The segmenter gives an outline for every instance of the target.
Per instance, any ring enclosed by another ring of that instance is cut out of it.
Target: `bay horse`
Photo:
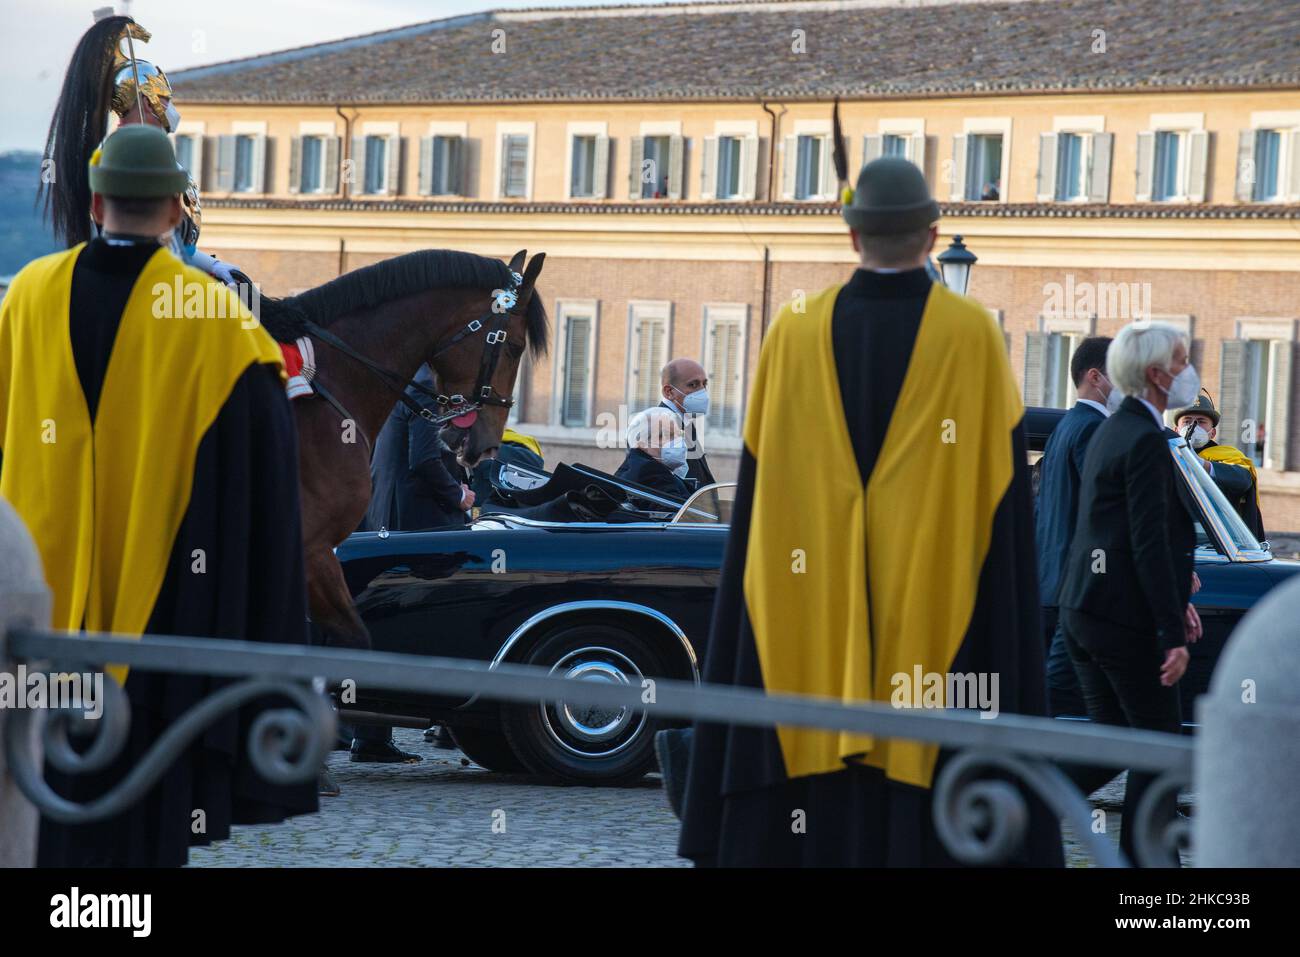
[[[316,288],[285,299],[262,297],[259,313],[263,325],[278,341],[287,342],[305,334],[311,337],[316,360],[315,395],[292,401],[297,425],[303,543],[309,610],[320,644],[368,649],[369,634],[357,613],[334,550],[360,524],[371,499],[370,456],[378,434],[398,401],[422,364],[429,363],[442,396],[418,404],[438,415],[446,441],[466,469],[495,454],[506,424],[521,359],[527,349],[540,356],[547,349],[548,321],[541,298],[534,290],[546,256],[518,252],[509,263],[463,252],[426,250],[389,259],[340,276]]]

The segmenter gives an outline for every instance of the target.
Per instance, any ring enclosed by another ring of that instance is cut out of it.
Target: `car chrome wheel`
[[[575,784],[616,785],[637,780],[653,767],[653,735],[662,722],[637,706],[590,707],[563,701],[502,705],[501,727],[514,752],[532,772]],[[523,658],[523,663],[544,667],[551,675],[640,689],[643,680],[668,674],[663,655],[651,640],[612,621],[570,622],[540,637]]]
[[[582,706],[559,702],[540,704],[542,722],[552,740],[567,751],[580,757],[593,758],[612,756],[627,747],[636,737],[646,723],[646,714],[629,708]],[[551,674],[571,679],[640,686],[643,675],[632,660],[614,649],[601,646],[588,646],[566,653],[551,669]]]

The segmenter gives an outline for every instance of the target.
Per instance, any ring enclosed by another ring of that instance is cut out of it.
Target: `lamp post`
[[[937,257],[944,284],[955,292],[965,295],[968,289],[971,270],[978,258],[963,244],[961,235],[956,235],[947,249]]]

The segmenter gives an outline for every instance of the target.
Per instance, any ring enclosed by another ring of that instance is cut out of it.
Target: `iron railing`
[[[667,718],[756,726],[793,726],[930,742],[955,751],[933,784],[934,821],[943,844],[961,862],[989,865],[1008,860],[1023,844],[1029,814],[1022,791],[1003,780],[990,780],[988,771],[1009,773],[1071,826],[1075,836],[1099,866],[1128,864],[1105,835],[1094,830],[1091,805],[1059,767],[1062,763],[1143,770],[1157,774],[1133,820],[1139,863],[1167,861],[1172,850],[1187,845],[1190,830],[1182,820],[1169,825],[1156,819],[1163,798],[1191,781],[1194,743],[1183,736],[1008,714],[992,717],[968,710],[902,709],[879,703],[854,703],[665,679],[647,679],[637,686],[561,678],[540,667],[399,654],[150,635],[139,638],[15,628],[0,637],[0,657],[35,670],[78,672],[110,662],[147,670],[219,676],[233,680],[178,719],[112,791],[84,805],[63,799],[44,782],[39,755],[30,745],[36,713],[16,709],[4,724],[4,747],[10,774],[28,800],[50,819],[79,824],[115,816],[140,799],[185,748],[215,720],[253,699],[282,694],[292,706],[265,710],[250,730],[249,757],[268,780],[285,783],[313,779],[334,741],[336,715],[322,689],[350,681],[359,687],[524,702],[559,701],[580,706],[632,708]],[[45,761],[67,774],[87,773],[106,766],[122,751],[129,727],[129,706],[123,690],[107,679],[103,715],[93,722],[71,707],[44,710]],[[92,744],[74,749],[69,734],[91,734]]]

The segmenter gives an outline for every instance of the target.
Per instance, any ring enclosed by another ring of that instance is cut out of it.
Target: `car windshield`
[[[1170,447],[1184,477],[1193,487],[1193,494],[1203,507],[1227,532],[1236,548],[1241,551],[1263,551],[1263,545],[1258,541],[1203,467],[1202,461],[1187,445],[1185,441],[1181,439],[1170,439]],[[1202,522],[1197,521],[1197,544],[1214,547],[1215,543],[1205,529]]]
[[[720,483],[704,487],[697,491],[678,512],[674,518],[672,524],[699,524],[728,526],[730,522],[736,487],[736,483]]]

